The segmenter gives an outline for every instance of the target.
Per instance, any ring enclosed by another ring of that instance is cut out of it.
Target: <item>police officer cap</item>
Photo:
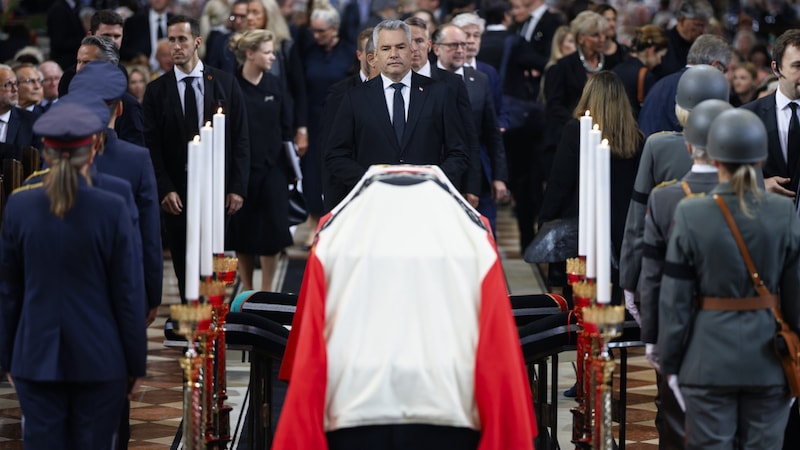
[[[56,103],[37,119],[33,127],[34,133],[43,137],[44,146],[55,148],[77,148],[89,144],[93,135],[102,131],[108,127],[110,116],[108,108],[100,98],[92,96],[83,98],[81,102],[71,101],[66,95]],[[105,111],[104,118],[101,111]]]
[[[679,106],[687,110],[691,111],[696,105],[705,100],[712,99],[729,100],[729,88],[728,83],[725,77],[720,71],[709,65],[697,65],[686,70],[680,78],[677,86],[676,101]]]
[[[755,163],[765,160],[767,156],[767,133],[764,125],[760,118],[751,111],[742,109],[732,109],[721,113],[712,122],[708,135],[707,152],[713,160],[730,163]]]
[[[703,149],[707,148],[707,142],[708,132],[712,122],[717,116],[723,112],[734,108],[729,103],[722,100],[710,99],[702,102],[695,106],[690,113],[686,124],[684,128],[684,136],[686,141],[693,146]]]
[[[105,102],[112,102],[120,99],[126,91],[129,83],[119,67],[104,61],[94,61],[85,65],[72,79],[69,86],[69,93],[85,95],[89,92],[93,92],[95,96],[100,96]]]

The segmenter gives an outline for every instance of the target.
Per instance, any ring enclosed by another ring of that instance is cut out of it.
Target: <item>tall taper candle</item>
[[[199,137],[195,136],[193,141],[188,142],[187,157],[187,193],[184,203],[186,211],[186,261],[185,284],[185,296],[188,301],[197,301],[199,297],[200,251],[200,228],[201,198],[201,150]]]
[[[610,176],[610,148],[607,140],[603,139],[596,149],[597,186],[595,190],[596,194],[597,246],[597,304],[608,304],[611,300],[611,240],[610,187],[611,183]]]
[[[587,171],[588,157],[587,152],[589,137],[589,133],[592,128],[592,118],[588,109],[580,119],[580,138],[579,169],[579,209],[578,244],[578,255],[585,256],[586,252],[587,226],[586,227],[587,215],[587,198],[588,194]]]
[[[589,195],[587,198],[587,236],[586,259],[586,278],[596,279],[597,245],[596,222],[597,206],[592,194],[597,187],[596,172],[596,146],[600,143],[601,133],[598,124],[594,124],[592,129],[589,134],[589,142],[587,150],[588,159],[587,174],[587,187]]]
[[[212,238],[213,227],[212,222],[212,188],[213,130],[209,121],[200,129],[201,141],[201,165],[202,169],[201,186],[201,217],[200,221],[201,225],[200,232],[201,239],[200,254],[200,275],[204,277],[213,275],[213,261]]]
[[[220,107],[215,115],[213,115],[213,169],[212,180],[213,190],[211,198],[212,208],[213,236],[212,248],[214,254],[220,254],[224,252],[225,197],[225,133],[226,119]]]

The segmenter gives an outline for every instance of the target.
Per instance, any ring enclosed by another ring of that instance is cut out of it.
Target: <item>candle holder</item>
[[[200,285],[200,292],[206,299],[211,309],[211,316],[209,329],[205,341],[205,366],[208,380],[206,384],[205,397],[208,407],[206,415],[207,427],[206,437],[207,443],[214,443],[223,448],[230,439],[230,412],[232,408],[224,403],[228,397],[226,387],[226,342],[224,328],[226,317],[229,311],[229,306],[224,302],[227,286],[226,282],[207,276]]]
[[[183,448],[187,450],[199,450],[204,447],[205,439],[205,420],[203,420],[203,411],[205,411],[203,396],[205,381],[203,364],[205,359],[196,350],[195,342],[208,327],[211,319],[211,309],[209,305],[189,304],[185,305],[171,305],[170,310],[172,319],[177,325],[177,333],[187,338],[187,350],[179,362],[184,373],[183,422]]]
[[[585,256],[580,256],[575,258],[567,258],[566,263],[567,281],[570,286],[583,281],[586,271],[586,263]]]
[[[578,323],[578,333],[576,345],[577,354],[576,363],[576,401],[578,405],[571,409],[573,416],[573,443],[582,448],[589,448],[592,441],[592,426],[594,414],[593,409],[591,382],[588,369],[592,360],[592,343],[595,330],[591,325],[586,323],[584,312],[587,308],[591,307],[596,296],[596,285],[592,279],[586,279],[582,274],[583,280],[572,285],[573,289],[574,312]],[[585,261],[581,261],[584,270],[585,272]]]
[[[217,279],[222,281],[227,285],[232,285],[235,280],[238,263],[238,258],[225,256],[224,254],[215,254],[213,261],[213,271],[216,273]]]
[[[612,409],[611,378],[614,370],[615,364],[609,352],[608,347],[609,342],[622,334],[622,328],[625,316],[625,308],[621,306],[612,306],[605,305],[591,307],[584,309],[584,318],[587,323],[592,323],[597,330],[595,342],[599,345],[599,352],[593,361],[592,368],[595,393],[595,399],[596,421],[594,437],[594,448],[600,450],[611,450],[613,446],[612,421]]]

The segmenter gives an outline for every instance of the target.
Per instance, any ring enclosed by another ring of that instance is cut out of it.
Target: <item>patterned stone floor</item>
[[[177,302],[177,285],[171,265],[165,268],[164,304],[159,311],[159,318],[148,331],[148,376],[132,404],[131,416],[132,439],[128,447],[138,449],[168,449],[172,443],[182,415],[180,369],[177,361],[179,350],[163,347],[163,325],[168,313],[168,305]],[[656,449],[657,437],[653,423],[654,413],[653,397],[655,393],[654,374],[642,356],[631,356],[628,367],[628,419],[626,449]],[[509,287],[513,294],[530,294],[543,292],[543,283],[538,271],[520,259],[516,227],[510,206],[500,207],[498,222],[498,242]],[[13,390],[4,379],[0,382],[0,449],[22,449],[21,432],[21,412]],[[228,352],[230,403],[236,408],[241,406],[241,400],[246,388],[249,365],[241,362],[241,352]],[[570,440],[572,419],[569,410],[574,405],[574,401],[559,394],[558,423],[557,437],[561,448],[571,448]],[[574,352],[560,355],[559,376],[559,393],[568,388],[574,383],[574,372],[570,361],[574,361]],[[296,242],[301,243],[309,230],[302,224],[296,232]],[[296,245],[288,251],[289,258],[303,258],[303,252]],[[237,415],[233,414],[230,427],[235,428]]]

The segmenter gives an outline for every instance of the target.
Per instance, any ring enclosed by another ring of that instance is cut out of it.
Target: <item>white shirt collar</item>
[[[410,69],[406,74],[400,81],[403,85],[410,88],[411,86],[411,75],[412,71]],[[394,82],[387,77],[383,74],[380,74],[382,81],[384,90],[389,89]]]
[[[537,22],[543,15],[546,10],[547,12],[547,6],[546,4],[542,4],[542,5],[532,11],[531,10],[530,16]]]
[[[176,75],[176,78],[179,84],[184,78],[190,76],[200,78],[204,76],[203,72],[204,68],[203,62],[199,59],[197,64],[194,68],[191,73],[187,74],[180,70],[176,64],[173,69]]]
[[[431,76],[431,68],[430,61],[426,59],[426,63],[419,71],[415,71],[419,74],[430,78]]]
[[[463,66],[461,67],[460,67],[452,73],[454,73],[460,75],[463,79],[464,75],[464,70]],[[444,67],[441,63],[442,62],[437,60],[437,66],[439,69],[446,70],[450,71]]]
[[[359,76],[361,81],[364,82],[368,81],[369,79],[367,76],[363,71],[359,70]]]
[[[776,104],[778,111],[781,111],[787,107],[789,103],[793,101],[781,92],[779,87],[776,91]],[[793,100],[797,103],[800,103],[800,100]]]
[[[1,120],[7,124],[8,123],[10,119],[11,109],[9,109],[6,113],[2,114],[0,114],[0,120]]]
[[[486,31],[506,31],[507,29],[506,25],[500,24],[494,24],[490,25],[486,25]]]
[[[700,164],[694,163],[691,168],[691,172],[698,173],[717,173],[718,171],[716,167],[712,165],[706,164]]]

